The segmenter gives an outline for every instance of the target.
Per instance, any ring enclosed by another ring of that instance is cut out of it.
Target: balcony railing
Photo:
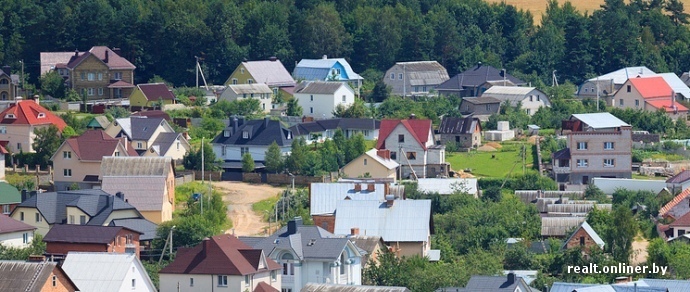
[[[569,173],[571,172],[570,167],[553,167],[553,172],[557,174]]]
[[[294,285],[294,276],[292,275],[282,275],[281,280],[282,284]]]

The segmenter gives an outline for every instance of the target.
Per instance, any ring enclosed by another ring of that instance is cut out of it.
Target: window
[[[314,107],[310,107],[310,113],[313,114],[314,113],[313,108]]]
[[[615,165],[615,160],[613,159],[604,159],[603,162],[603,166],[606,167],[614,167]]]
[[[397,158],[397,152],[392,151],[390,154],[390,158],[393,160],[396,160]]]
[[[71,151],[63,151],[63,158],[66,159],[71,159]]]
[[[104,91],[103,88],[98,88],[98,94],[99,96],[103,96],[104,95]]]
[[[98,78],[99,82],[101,80],[103,80],[103,74],[104,73],[100,72],[98,74]]]
[[[366,167],[368,161],[367,161],[366,157],[363,162]]]
[[[95,79],[95,74],[93,73],[88,73],[87,76],[88,81],[94,81]]]
[[[577,145],[577,150],[587,150],[588,146],[588,143],[586,142],[578,142]]]
[[[604,150],[613,150],[614,148],[614,142],[604,142]]]
[[[245,73],[245,69],[244,68],[240,68],[240,73],[243,74]]]
[[[639,101],[637,98],[635,101],[635,106],[638,107],[639,107]]]
[[[57,277],[58,276],[54,275],[52,277],[52,285],[53,287],[57,287]]]
[[[71,169],[63,169],[63,176],[66,177],[70,177],[72,176],[72,172]]]
[[[340,267],[339,265],[340,270],[340,274],[343,275],[344,275],[346,271],[345,266],[346,260],[345,253],[343,252],[340,257]]]
[[[117,150],[114,154],[115,157],[119,157],[120,156],[120,152],[118,151]]]
[[[136,279],[132,279],[131,281],[132,285],[132,289],[135,289],[136,287]]]
[[[416,152],[407,152],[407,159],[410,160],[416,160]]]
[[[223,158],[225,155],[226,157],[227,151],[226,149],[228,149],[224,146],[223,146],[221,147],[222,153]]]
[[[527,109],[525,110],[527,114],[527,115],[531,115],[531,109]]]
[[[587,167],[588,165],[588,160],[586,159],[577,159],[577,167]]]
[[[490,104],[486,104],[486,111],[491,111]]]
[[[390,75],[390,79],[393,80],[395,79],[395,73],[391,73]]]
[[[28,233],[23,233],[23,243],[25,244],[29,242],[28,237]]]
[[[190,278],[190,285],[189,283],[190,287],[192,287],[194,286],[194,278]]]
[[[342,98],[342,102],[346,102],[346,95],[343,95]]]
[[[24,212],[20,212],[20,221],[24,221]]]
[[[247,82],[247,84],[253,84],[254,83],[252,79],[248,79]]]
[[[251,286],[250,285],[250,277],[249,275],[245,275],[244,279],[245,283],[245,287]]]
[[[0,134],[5,134],[7,133],[6,126],[0,126]]]
[[[275,271],[271,271],[271,281],[277,281],[277,272]]]
[[[238,84],[238,79],[234,78],[232,78],[232,84],[234,85]]]
[[[3,214],[9,214],[10,212],[10,205],[3,205]]]
[[[283,288],[282,287],[281,292],[292,292],[292,289],[287,288]]]
[[[21,143],[17,143],[17,150],[22,150],[22,144]]]
[[[84,215],[80,215],[80,225],[86,225],[86,216]]]
[[[75,219],[74,215],[69,215],[69,224],[75,224]]]
[[[249,138],[249,134],[248,131],[243,131],[242,136],[243,139],[247,139]]]
[[[619,99],[619,104],[620,106],[624,106],[624,100],[623,99]]]
[[[533,95],[529,95],[531,96],[529,98],[531,103],[533,100]]]
[[[122,72],[115,72],[114,75],[114,79],[117,80],[121,80],[122,78]]]
[[[627,85],[627,92],[631,92],[631,85]]]
[[[180,142],[176,142],[176,149],[179,150],[180,148]]]
[[[227,283],[228,283],[226,275],[218,275],[217,278],[218,282],[218,286],[223,287],[227,287]]]
[[[87,93],[89,96],[93,96],[95,93],[95,92],[94,88],[89,88],[87,89]]]
[[[249,148],[247,147],[241,147],[241,155],[245,155],[244,154],[249,152]]]
[[[80,74],[80,78],[82,81],[86,79],[86,74],[85,72],[81,72]]]
[[[536,97],[538,102],[539,100],[540,102],[540,96],[538,95]]]
[[[230,131],[228,130],[224,130],[224,137],[230,137]]]
[[[423,92],[427,92],[427,87],[425,86],[423,86],[422,90]]]
[[[139,149],[143,148],[143,146],[142,142],[137,142],[137,148]]]
[[[401,143],[405,142],[405,138],[404,134],[400,134],[399,136],[398,134],[398,142]]]
[[[250,95],[250,98],[254,98],[254,94],[252,92]]]
[[[581,236],[580,239],[580,246],[584,246],[585,244],[585,240],[584,236]]]
[[[37,211],[35,214],[35,221],[37,222],[41,222],[41,216]]]
[[[403,79],[403,75],[401,72],[399,75],[399,79],[402,80]]]
[[[314,100],[314,96],[312,95],[310,95],[310,101],[313,101]]]

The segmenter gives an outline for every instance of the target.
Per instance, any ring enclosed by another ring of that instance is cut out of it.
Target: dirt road
[[[252,205],[257,202],[276,196],[285,189],[275,187],[270,185],[263,185],[250,184],[242,182],[213,182],[213,186],[219,190],[224,194],[223,199],[228,205],[228,216],[234,227],[225,233],[233,233],[238,236],[265,235],[265,231],[268,227],[268,223],[264,222],[261,214],[256,214],[252,209]]]
[[[641,236],[637,236],[632,244],[632,258],[631,265],[641,265],[645,263],[648,257],[647,248],[649,242]]]

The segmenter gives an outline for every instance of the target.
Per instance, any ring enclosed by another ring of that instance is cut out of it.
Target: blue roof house
[[[328,58],[325,54],[322,59],[302,59],[296,66],[293,72],[293,76],[295,80],[318,81],[340,81],[351,82],[356,85],[358,93],[363,79],[363,77],[353,71],[353,70],[347,61],[343,58]]]

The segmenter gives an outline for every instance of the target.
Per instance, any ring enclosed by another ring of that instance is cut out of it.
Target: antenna
[[[196,61],[196,88],[199,88],[199,73],[201,73],[201,76],[206,90],[209,90],[209,88],[204,75],[203,72],[202,67],[201,69],[199,60],[204,58],[197,57],[199,56],[194,56],[194,57]]]
[[[558,86],[558,82],[556,74],[557,70],[553,70],[552,75],[552,87],[554,86]]]

